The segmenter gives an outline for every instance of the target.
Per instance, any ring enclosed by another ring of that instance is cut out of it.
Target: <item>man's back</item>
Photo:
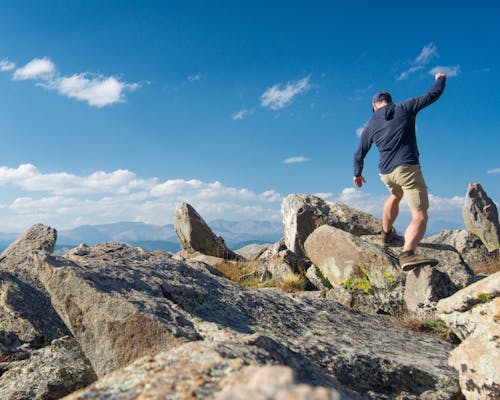
[[[434,84],[424,95],[406,100],[398,104],[390,103],[374,112],[362,134],[360,144],[355,154],[354,161],[355,176],[360,176],[363,165],[363,161],[372,144],[374,142],[380,153],[380,160],[379,167],[380,173],[385,174],[390,172],[399,165],[412,165],[419,164],[419,153],[416,139],[415,124],[416,115],[420,110],[436,101],[444,91],[446,79],[443,77],[436,80]]]

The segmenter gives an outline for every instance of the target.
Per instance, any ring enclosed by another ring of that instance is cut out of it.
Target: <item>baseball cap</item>
[[[374,103],[382,101],[387,101],[388,103],[392,103],[392,97],[390,93],[386,91],[380,91],[375,94],[372,99],[372,103]]]

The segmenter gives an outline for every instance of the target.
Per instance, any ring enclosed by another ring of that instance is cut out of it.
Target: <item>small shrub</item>
[[[286,292],[291,293],[301,291],[305,289],[306,285],[306,278],[301,275],[293,274],[285,277],[285,278],[281,285],[281,289]]]
[[[477,295],[477,299],[478,299],[480,303],[485,303],[489,301],[490,299],[490,295],[486,293],[481,293]]]
[[[429,319],[425,320],[422,320],[407,312],[397,315],[395,318],[399,325],[403,328],[419,332],[425,333],[454,344],[458,344],[460,341],[447,325],[442,321]]]
[[[357,291],[361,291],[367,294],[369,293],[372,287],[370,282],[366,276],[362,276],[364,277],[356,278],[348,278],[342,281],[341,283],[344,288],[351,293]]]

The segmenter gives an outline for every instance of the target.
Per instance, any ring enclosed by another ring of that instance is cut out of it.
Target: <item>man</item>
[[[361,188],[365,180],[362,174],[364,159],[373,143],[377,146],[380,154],[379,170],[381,178],[391,193],[384,205],[382,221],[381,239],[384,244],[388,244],[395,235],[393,225],[398,215],[400,202],[404,195],[411,210],[412,220],[405,232],[403,250],[399,257],[399,261],[402,269],[408,271],[416,267],[426,265],[435,265],[439,262],[434,259],[424,257],[414,252],[425,234],[428,218],[427,212],[429,203],[426,185],[419,164],[419,154],[416,137],[415,123],[418,112],[438,99],[444,91],[447,75],[442,73],[436,73],[434,85],[422,96],[413,98],[397,104],[393,103],[391,95],[385,91],[375,94],[372,100],[373,115],[362,132],[360,144],[354,155],[354,184]]]

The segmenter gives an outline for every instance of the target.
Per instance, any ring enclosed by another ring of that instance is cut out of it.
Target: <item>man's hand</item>
[[[353,178],[354,185],[358,187],[362,187],[363,183],[367,182],[366,181],[363,176],[358,176]]]
[[[447,74],[443,73],[436,73],[435,76],[435,80],[436,80],[441,77],[445,77],[443,78],[447,79]]]

